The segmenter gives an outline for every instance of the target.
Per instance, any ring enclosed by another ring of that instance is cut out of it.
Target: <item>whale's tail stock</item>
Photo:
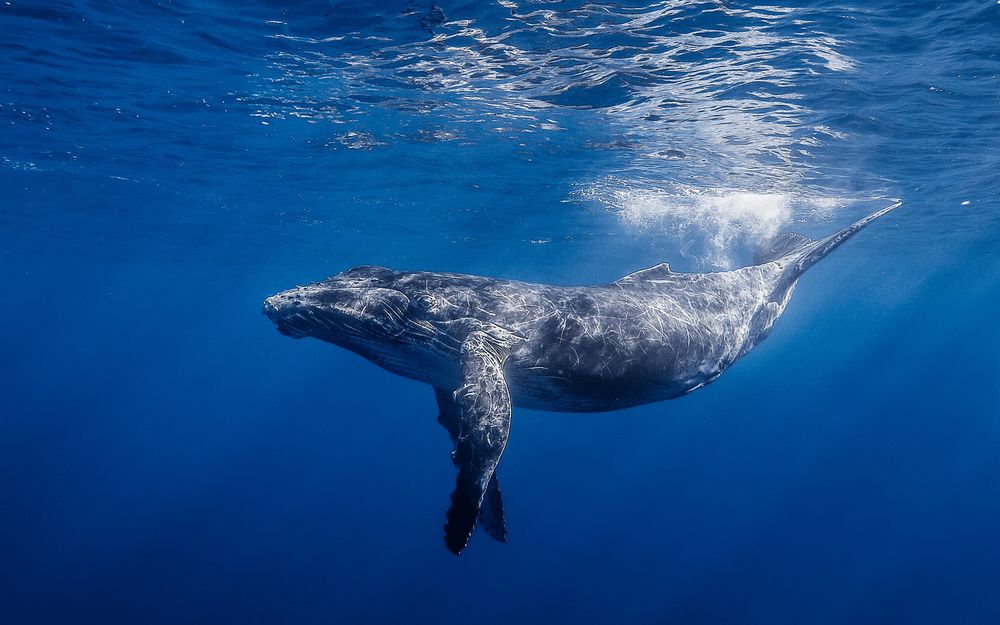
[[[764,244],[754,257],[754,264],[762,264],[775,261],[782,261],[787,263],[784,273],[791,282],[799,278],[804,272],[875,220],[900,206],[902,202],[898,200],[891,204],[861,219],[832,235],[815,241],[801,235],[790,233],[779,235]]]

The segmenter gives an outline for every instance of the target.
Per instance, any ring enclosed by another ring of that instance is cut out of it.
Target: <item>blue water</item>
[[[997,623],[1000,612],[1000,4],[986,0],[891,3],[813,1],[758,7],[744,2],[382,2],[125,2],[11,0],[0,4],[0,579],[1,623],[831,623]],[[281,337],[259,311],[264,296],[360,264],[475,273],[562,284],[593,284],[668,259],[676,270],[707,271],[740,266],[764,238],[787,229],[818,237],[896,199],[905,203],[807,273],[770,338],[711,386],[682,399],[609,414],[574,415],[517,410],[501,470],[510,534],[506,545],[478,533],[459,559],[444,550],[441,531],[454,473],[431,391],[326,344]]]

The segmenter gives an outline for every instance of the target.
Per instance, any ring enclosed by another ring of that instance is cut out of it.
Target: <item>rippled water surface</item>
[[[1000,329],[1000,5],[991,1],[755,4],[735,2],[600,3],[510,0],[494,2],[11,2],[0,3],[0,342],[4,348],[0,448],[1,621],[10,623],[397,622],[990,623],[1000,620]],[[610,414],[576,415],[517,410],[501,470],[511,536],[503,546],[478,533],[460,559],[446,552],[439,539],[453,471],[431,391],[324,344],[282,338],[259,313],[263,296],[361,263],[484,274],[561,284],[598,283],[667,259],[677,271],[713,271],[745,265],[760,242],[787,229],[818,237],[898,198],[904,204],[808,273],[770,339],[710,387],[683,399]]]

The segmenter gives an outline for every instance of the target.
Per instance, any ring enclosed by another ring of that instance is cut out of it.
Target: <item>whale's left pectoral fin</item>
[[[502,499],[497,476],[495,471],[489,483],[480,508],[478,522],[489,536],[501,542],[505,542],[507,533]],[[438,422],[447,429],[453,444],[457,444],[460,430],[462,411],[454,398],[454,393],[435,388],[435,394],[439,409]],[[453,455],[453,461],[457,462]]]
[[[482,520],[486,529],[492,534],[497,531],[496,522],[502,524],[502,508],[494,474],[508,438],[511,412],[511,401],[503,371],[503,365],[512,348],[522,340],[512,332],[492,324],[483,324],[469,333],[461,348],[460,375],[460,386],[453,396],[459,411],[454,457],[458,472],[455,490],[452,494],[445,527],[445,542],[451,552],[457,554],[466,546],[482,509],[485,497],[491,497],[488,513]]]

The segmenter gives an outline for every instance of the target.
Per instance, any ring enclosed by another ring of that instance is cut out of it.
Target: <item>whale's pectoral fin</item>
[[[500,542],[506,542],[507,533],[502,496],[495,471],[487,487],[480,510],[478,519],[481,526],[489,536]]]
[[[436,387],[434,389],[439,410],[439,414],[437,420],[448,432],[453,443],[457,442],[459,431],[459,423],[461,416],[461,409],[455,401],[452,393]]]
[[[491,537],[501,542],[506,542],[506,528],[502,498],[495,470],[489,482],[481,506],[478,519],[481,526]],[[453,444],[457,444],[460,429],[461,409],[454,399],[453,394],[438,388],[434,388],[439,409],[438,422],[448,431]],[[453,451],[453,461],[457,464],[457,460]]]
[[[456,443],[453,459],[459,471],[445,526],[445,541],[449,550],[457,555],[466,546],[488,494],[487,513],[482,520],[485,529],[493,535],[498,521],[502,529],[502,507],[494,475],[509,434],[511,407],[510,397],[503,371],[503,365],[512,348],[523,339],[511,332],[493,324],[481,324],[469,333],[461,348],[460,370],[461,382],[454,394],[454,400],[459,409]]]

